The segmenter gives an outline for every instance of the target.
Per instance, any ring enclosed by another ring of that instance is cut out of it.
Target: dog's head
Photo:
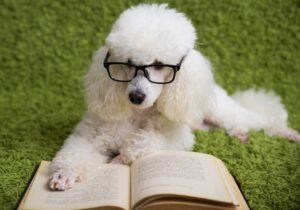
[[[95,54],[92,66],[86,78],[86,91],[88,104],[90,111],[95,112],[102,118],[106,120],[119,120],[129,117],[132,113],[132,109],[144,109],[155,105],[159,111],[171,120],[190,123],[196,118],[201,118],[201,106],[207,99],[213,81],[208,62],[194,49],[196,37],[194,28],[191,22],[187,19],[185,15],[167,7],[167,5],[147,5],[143,4],[124,11],[114,25],[106,40],[105,46],[103,47]]]

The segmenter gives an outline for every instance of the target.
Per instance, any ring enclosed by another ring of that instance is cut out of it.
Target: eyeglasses
[[[151,82],[153,83],[160,84],[165,84],[173,82],[175,78],[176,72],[180,70],[181,65],[185,57],[184,55],[177,65],[162,64],[158,63],[160,64],[140,65],[135,65],[130,63],[120,62],[108,62],[108,59],[110,55],[110,53],[108,52],[103,63],[103,64],[107,71],[110,78],[115,81],[122,82],[129,82],[134,78],[137,76],[139,70],[143,72],[145,77]]]

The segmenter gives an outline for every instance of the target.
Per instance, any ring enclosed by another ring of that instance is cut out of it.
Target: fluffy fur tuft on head
[[[182,13],[180,13],[173,9],[168,8],[166,4],[157,5],[157,4],[141,4],[123,12],[113,26],[112,30],[106,40],[106,45],[117,58],[124,59],[130,57],[135,62],[150,62],[154,59],[159,59],[164,63],[168,63],[177,62],[181,57],[194,48],[195,41],[196,39],[195,30],[190,20]]]

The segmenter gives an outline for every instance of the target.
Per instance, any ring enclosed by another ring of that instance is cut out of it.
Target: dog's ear
[[[124,84],[113,81],[110,79],[106,70],[103,65],[103,62],[108,51],[107,47],[104,46],[99,50],[95,52],[93,58],[91,66],[87,74],[84,79],[85,95],[89,113],[91,113],[98,116],[102,119],[108,121],[114,121],[128,118],[131,114],[131,110],[126,101]]]
[[[203,119],[203,115],[204,109],[208,106],[209,98],[212,94],[214,83],[213,75],[212,74],[210,64],[204,57],[204,56],[197,51],[192,49],[184,59],[181,68],[177,73],[174,82],[165,85],[161,94],[157,102],[157,106],[159,111],[165,115],[169,119],[181,123],[187,123],[191,125],[196,121]]]

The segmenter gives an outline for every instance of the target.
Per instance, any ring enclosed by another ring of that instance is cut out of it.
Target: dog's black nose
[[[129,93],[129,97],[130,101],[134,104],[141,104],[144,100],[146,96],[145,94],[140,91],[133,91]]]

